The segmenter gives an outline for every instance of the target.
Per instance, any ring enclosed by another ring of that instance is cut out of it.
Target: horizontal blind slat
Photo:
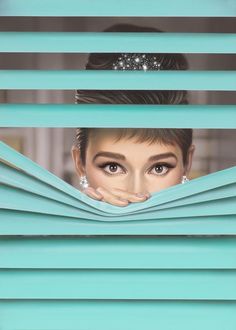
[[[0,267],[11,269],[37,269],[41,268],[48,269],[102,269],[106,268],[111,269],[139,269],[236,269],[236,236],[232,237],[177,237],[173,236],[159,237],[74,237],[63,236],[65,237],[34,237],[26,237],[22,238],[12,237],[0,237]]]
[[[62,89],[66,90],[71,89],[111,90],[210,90],[217,91],[221,90],[232,91],[236,91],[236,70],[229,71],[229,70],[212,71],[202,70],[204,71],[190,70],[166,70],[154,71],[150,70],[146,71],[141,70],[133,71],[126,70],[122,71],[118,70],[44,70],[0,70],[0,89],[52,89],[50,90]]]
[[[231,129],[236,128],[236,105],[190,105],[155,105],[151,104],[147,105],[141,104],[82,104],[0,104],[0,119],[1,127],[23,127],[27,126],[34,127],[75,127],[79,125],[82,127],[121,127],[128,128],[132,126],[134,128],[165,128],[169,127],[176,128],[197,128],[201,129],[206,128],[224,128]]]
[[[236,54],[236,34],[224,33],[144,33],[127,33],[82,32],[0,32],[0,52],[42,52],[51,53],[60,52],[67,53],[82,52],[86,53],[95,52],[121,52],[170,53],[203,53]]]
[[[177,207],[161,209],[155,213],[150,211],[135,214],[116,216],[118,217],[93,214],[89,212],[52,200],[35,193],[26,192],[26,191],[3,184],[0,187],[0,192],[2,195],[0,203],[0,208],[15,211],[23,211],[48,215],[64,216],[70,219],[75,219],[99,221],[118,221],[133,221],[137,220],[141,221],[150,220],[156,220],[170,218],[184,218],[182,217],[190,218],[196,216],[216,216],[224,214],[225,215],[236,215],[236,197],[232,197],[213,200],[212,201],[191,203],[188,205],[180,205]]]
[[[93,1],[93,3],[81,0],[67,0],[66,2],[63,0],[36,0],[32,1],[10,0],[1,0],[0,9],[0,16],[83,16],[103,16],[101,17],[108,16],[138,16],[145,17],[164,16],[168,17],[175,16],[186,17],[184,16],[201,17],[236,17],[236,4],[234,0],[200,0],[196,1],[182,0],[174,1],[150,0],[146,2],[139,0],[118,0],[107,0]]]
[[[69,330],[112,330],[134,330],[152,329],[154,324],[158,324],[158,327],[163,330],[177,329],[186,330],[205,330],[209,329],[220,330],[224,329],[231,330],[235,330],[236,320],[236,301],[230,301],[141,301],[106,301],[102,300],[94,301],[67,300],[63,301],[55,300],[48,301],[42,300],[35,301],[31,300],[0,300],[1,317],[0,315],[1,325],[4,330],[16,329],[33,330],[46,329]]]
[[[22,172],[10,166],[6,166],[4,162],[0,161],[0,182],[3,184],[8,185],[15,188],[16,190],[20,189],[40,196],[45,197],[53,202],[54,201],[62,203],[65,205],[72,206],[79,210],[81,209],[95,213],[88,205],[79,205],[78,200],[78,196],[73,196],[69,195],[65,192],[63,192],[52,186],[48,182],[44,182],[33,176],[32,177],[32,173]],[[219,200],[227,198],[236,197],[236,183],[231,182],[231,180],[226,180],[224,187],[219,188],[215,187],[209,187],[209,189],[205,191],[202,191],[201,195],[196,197],[196,192],[192,191],[189,195],[180,195],[178,199],[169,196],[168,200],[159,198],[158,205],[158,210],[193,204],[195,203],[206,202],[214,200]],[[96,210],[95,214],[100,214],[104,217],[104,213],[100,210]],[[148,211],[144,211],[148,217],[149,212]]]
[[[89,270],[46,270],[42,269],[34,270],[11,270],[0,270],[0,278],[1,286],[0,299],[111,299],[115,300],[122,299],[135,299],[184,300],[236,300],[236,270],[178,270],[174,269],[166,270],[143,270],[141,269],[129,270],[110,269],[102,270],[93,269]]]
[[[26,174],[21,176],[23,182],[29,176],[34,180],[40,184],[41,188],[34,192],[36,195],[41,194],[42,183],[43,183],[44,191],[48,193],[59,189],[63,196],[68,195],[79,201],[77,205],[78,208],[82,207],[83,211],[88,210],[92,212],[96,209],[96,213],[102,212],[103,216],[109,216],[112,214],[118,216],[128,213],[131,217],[130,211],[132,210],[140,214],[144,212],[145,214],[158,208],[164,203],[167,209],[173,203],[177,206],[182,206],[189,200],[191,205],[194,202],[203,202],[202,196],[192,201],[194,195],[198,196],[202,192],[209,200],[235,196],[235,191],[231,189],[235,183],[236,166],[212,173],[206,176],[200,177],[190,181],[187,185],[176,185],[170,188],[170,191],[163,191],[153,195],[153,199],[150,199],[141,205],[134,204],[122,209],[90,199],[80,191],[37,164],[22,154],[16,151],[4,143],[0,143],[0,159],[4,162],[8,162],[9,164],[2,164],[1,169],[1,173],[7,170],[7,177],[3,178],[1,182],[13,187],[17,187],[27,191],[32,191],[26,185],[23,189],[24,182],[18,184],[17,174],[19,170],[23,170]],[[15,169],[9,170],[12,165]],[[8,176],[13,176],[8,180]],[[16,190],[16,192],[21,190]],[[67,202],[64,198],[66,204]],[[213,193],[211,194],[212,189]]]
[[[80,219],[71,219],[67,217],[48,215],[36,213],[19,212],[4,210],[0,210],[0,232],[2,236],[17,235],[30,235],[34,236],[41,235],[66,235],[70,236],[77,235],[164,235],[236,235],[236,215],[204,216],[200,217],[163,219],[153,220],[145,220],[145,225],[139,221],[125,222],[114,223],[112,222],[104,222],[84,221]]]

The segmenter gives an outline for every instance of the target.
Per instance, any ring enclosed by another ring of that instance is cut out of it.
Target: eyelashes
[[[153,174],[159,176],[160,176],[164,175],[168,173],[170,169],[175,167],[174,165],[167,163],[157,163],[155,164],[154,164],[149,168],[148,173]],[[168,169],[163,173],[164,172],[158,173],[159,172],[151,173],[154,169],[154,172],[157,167],[162,167],[162,168],[164,167]]]
[[[112,175],[116,175],[125,174],[128,172],[127,171],[123,166],[116,162],[107,162],[97,165],[97,166],[104,171],[105,174]],[[157,176],[161,176],[167,174],[170,170],[171,169],[176,167],[176,165],[164,162],[159,163],[161,162],[153,164],[146,172],[149,174],[152,174]],[[164,167],[167,169],[166,170],[163,174],[163,171],[160,172],[162,173],[158,173],[156,170],[157,167]]]
[[[115,162],[106,162],[100,165],[97,166],[102,169],[103,169],[104,172],[109,175],[121,174],[125,174],[126,172],[125,168],[119,164]],[[108,170],[106,170],[106,166],[107,167],[110,166],[110,169]],[[119,171],[116,170],[119,169]]]

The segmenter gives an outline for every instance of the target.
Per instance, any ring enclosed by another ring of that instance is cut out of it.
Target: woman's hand
[[[143,194],[139,193],[137,194],[128,192],[124,190],[114,188],[109,190],[105,189],[106,188],[99,187],[95,189],[89,186],[89,187],[84,189],[83,192],[90,197],[94,199],[106,202],[116,206],[126,206],[131,202],[142,202],[148,199],[151,196],[147,193],[143,193]]]

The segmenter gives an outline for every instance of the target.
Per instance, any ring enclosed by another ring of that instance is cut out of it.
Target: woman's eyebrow
[[[166,152],[168,153],[164,153],[151,156],[148,160],[151,161],[160,160],[158,159],[173,157],[177,160],[177,157],[174,153],[170,152]]]
[[[124,155],[117,153],[110,152],[100,151],[102,152],[98,152],[93,158],[93,162],[94,162],[96,158],[100,156],[112,158],[120,160],[124,160],[126,159]]]

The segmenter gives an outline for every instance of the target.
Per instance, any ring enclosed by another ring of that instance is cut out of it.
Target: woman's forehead
[[[98,139],[103,140],[108,140],[113,143],[117,141],[124,140],[132,140],[133,143],[140,143],[144,142],[152,144],[153,143],[157,143],[166,145],[169,144],[177,144],[173,136],[169,136],[164,129],[153,129],[131,128],[95,128],[90,130],[89,135],[89,140],[97,141]]]
[[[140,139],[140,135],[130,135],[128,131],[127,134],[121,136],[119,129],[97,129],[97,132],[93,131],[93,133],[89,136],[88,151],[94,153],[103,150],[117,152],[127,153],[131,153],[135,150],[140,153],[148,153],[172,151],[177,154],[181,155],[181,151],[177,143],[165,143],[157,139],[155,141],[151,141],[147,139]]]

